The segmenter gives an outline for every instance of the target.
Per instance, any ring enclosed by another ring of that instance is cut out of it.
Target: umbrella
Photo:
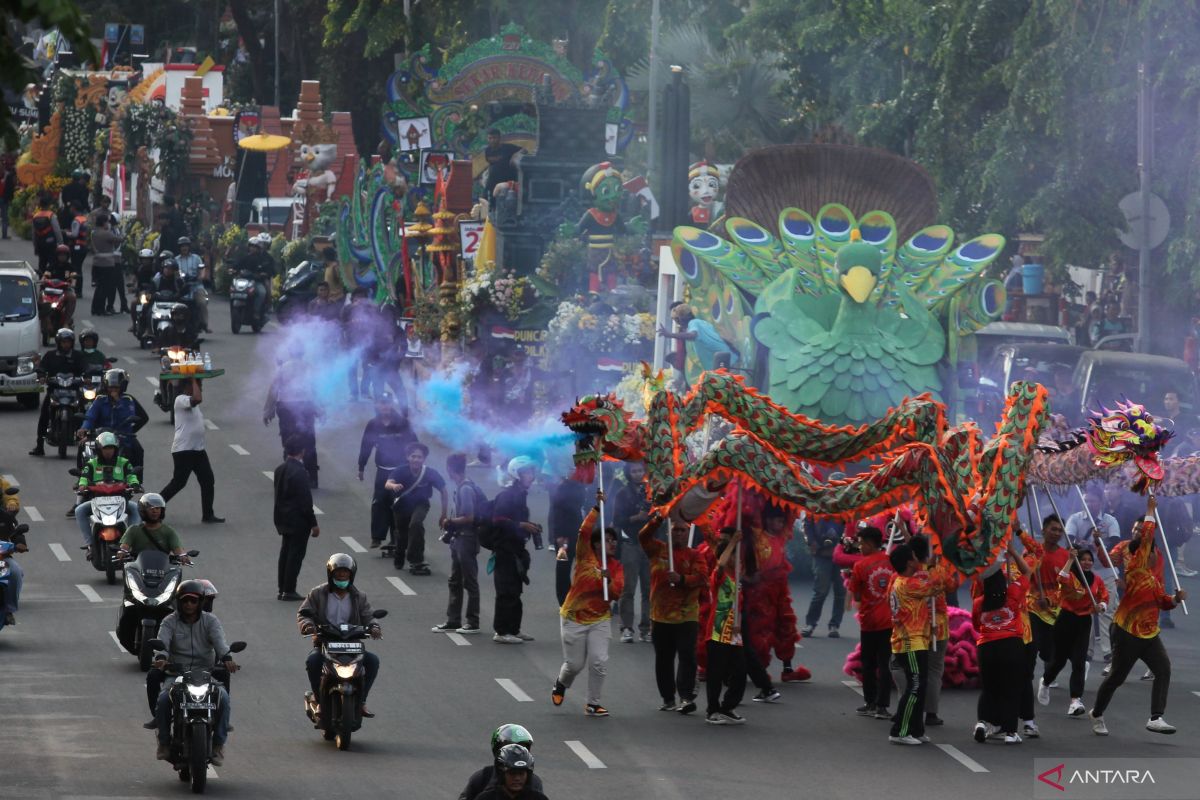
[[[240,148],[260,152],[272,152],[288,146],[292,141],[289,137],[271,134],[256,134],[240,139],[237,144]]]

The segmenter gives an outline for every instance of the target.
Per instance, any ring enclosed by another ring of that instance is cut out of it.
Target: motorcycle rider
[[[0,540],[8,540],[14,544],[16,553],[23,553],[28,551],[25,534],[16,532],[17,524],[16,514],[20,509],[20,501],[17,495],[6,495],[10,484],[0,476],[0,495],[3,499],[3,508],[0,512]],[[5,606],[0,612],[4,613],[6,625],[16,625],[15,613],[18,609],[24,574],[22,567],[15,559],[10,556],[3,560],[10,569],[9,583],[5,595]]]
[[[87,329],[82,332],[79,338],[82,356],[85,363],[85,370],[97,367],[105,368],[109,362],[107,357],[103,352],[98,350],[99,336],[95,330]]]
[[[179,563],[190,564],[190,559],[183,548],[179,534],[170,526],[165,524],[166,502],[160,494],[151,492],[140,497],[136,505],[140,516],[140,524],[134,524],[127,528],[119,543],[119,551],[122,559],[136,558],[143,550],[153,549],[176,556]]]
[[[502,747],[495,760],[496,784],[477,795],[477,800],[547,800],[546,795],[532,787],[534,760],[532,755],[527,748],[519,744],[510,744]]]
[[[130,310],[132,325],[130,332],[137,334],[139,323],[139,310],[138,305],[143,287],[153,285],[153,281],[158,272],[158,268],[154,253],[150,248],[143,248],[138,252],[134,283],[132,291],[133,300],[130,304]]]
[[[55,335],[55,349],[47,352],[37,362],[39,376],[63,374],[82,376],[85,368],[85,363],[81,353],[75,349],[75,333],[69,328],[60,328]],[[32,456],[45,456],[43,443],[50,413],[50,393],[46,392],[37,423],[37,435],[35,448],[28,452]]]
[[[135,434],[149,421],[148,414],[136,399],[125,393],[128,383],[128,376],[124,369],[114,368],[107,371],[104,376],[104,396],[96,398],[88,408],[82,427],[77,434],[81,440],[89,431],[100,428],[107,428],[116,433],[123,451],[136,469],[143,465],[144,452]]]
[[[77,304],[77,291],[74,285],[77,274],[71,260],[71,249],[65,244],[56,246],[54,259],[42,273],[42,281],[51,280],[62,281],[66,284],[62,298],[62,305],[64,325],[70,327],[73,323],[73,317]],[[50,310],[48,304],[40,303],[40,310],[44,320],[50,320]]]
[[[460,793],[458,800],[475,800],[482,792],[496,786],[499,779],[494,760],[499,757],[500,751],[509,744],[519,744],[531,752],[533,745],[533,738],[526,728],[518,724],[508,723],[500,726],[493,731],[491,738],[491,746],[493,761],[471,775],[466,786]],[[541,777],[531,774],[529,784],[532,789],[539,792],[543,791]]]
[[[372,609],[366,597],[353,583],[357,570],[357,563],[348,553],[334,553],[326,562],[327,582],[311,589],[300,608],[297,619],[302,636],[316,634],[318,623],[330,625],[350,624],[368,627],[371,638],[378,640],[383,637],[381,627],[372,615]],[[365,703],[380,668],[380,659],[374,652],[364,652],[365,681],[359,703],[359,711],[363,717],[372,719],[375,715],[367,710]],[[313,696],[319,698],[322,668],[322,655],[319,648],[315,647],[306,658],[306,667]],[[313,612],[311,619],[302,614],[306,611]]]
[[[154,669],[162,675],[168,663],[177,664],[184,670],[195,668],[212,670],[219,660],[229,674],[235,673],[239,667],[232,657],[219,619],[214,614],[200,610],[205,590],[198,580],[182,581],[176,592],[176,611],[166,617],[160,625],[158,637],[167,645],[167,652],[155,653]],[[156,758],[164,761],[170,759],[171,713],[170,688],[158,693],[154,711],[158,742]],[[210,761],[213,765],[220,766],[223,760],[223,746],[227,738],[231,713],[230,696],[224,686],[220,686],[217,719],[213,734],[213,743]],[[219,677],[214,669],[214,677]]]
[[[270,298],[270,284],[275,274],[275,265],[267,250],[271,242],[271,236],[266,233],[261,233],[249,239],[247,254],[238,260],[236,267],[238,272],[246,272],[253,276],[256,288],[254,311],[256,317],[262,318],[265,313],[266,304]]]
[[[178,253],[175,258],[180,274],[186,281],[190,291],[190,298],[196,309],[198,329],[208,333],[212,332],[209,327],[208,306],[209,297],[205,285],[210,272],[200,256],[192,252],[190,237],[179,237],[177,244]]]
[[[76,489],[79,494],[85,494],[90,487],[104,481],[107,472],[113,482],[124,482],[134,492],[141,491],[139,480],[128,459],[118,454],[118,440],[116,435],[110,431],[103,431],[97,438],[98,454],[87,462],[80,473]],[[90,498],[78,504],[67,516],[74,516],[88,551],[87,560],[91,560],[91,503]],[[141,520],[137,504],[130,503],[127,508],[130,527],[139,524]]]

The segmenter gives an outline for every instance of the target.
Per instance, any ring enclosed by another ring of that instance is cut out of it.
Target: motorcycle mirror
[[[187,551],[187,555],[190,557],[195,557],[199,555],[199,551],[194,549],[192,550]]]
[[[15,530],[15,534],[24,534],[28,532],[30,528],[28,524],[19,524]]]
[[[161,651],[166,650],[166,645],[164,641],[160,639],[152,639],[146,642],[148,646],[156,651]]]
[[[387,616],[389,612],[383,609],[375,609],[372,615],[374,619],[379,619],[383,618]]]
[[[247,643],[244,641],[236,641],[231,643],[228,650],[232,653],[236,653],[241,652],[246,649]]]
[[[11,496],[18,494],[20,490],[18,487],[9,487],[5,489],[4,495]]]
[[[68,470],[68,474],[74,477],[78,477],[80,473],[77,468],[71,468]]]

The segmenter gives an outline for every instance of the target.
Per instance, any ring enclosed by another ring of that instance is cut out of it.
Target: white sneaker
[[[632,629],[624,628],[621,632],[620,641],[623,643],[632,643],[634,640],[634,635]]]
[[[932,742],[931,738],[927,735],[921,735],[918,739],[922,744]]]
[[[518,632],[515,636],[524,642],[534,641],[535,640],[533,636],[523,632]]]
[[[746,721],[744,717],[738,714],[734,711],[727,712],[722,712],[721,715],[725,720],[725,724],[730,725],[740,725],[745,724]]]
[[[1095,734],[1099,736],[1108,736],[1108,731],[1105,722],[1102,716],[1095,716],[1093,713],[1089,712],[1088,716],[1092,723],[1092,727]]]
[[[1157,717],[1149,720],[1146,726],[1147,731],[1164,734],[1174,734],[1177,729],[1168,723],[1161,717]]]
[[[714,725],[729,725],[728,721],[722,713],[714,712],[707,715],[705,720],[707,724]]]
[[[981,743],[985,743],[988,731],[987,732],[988,725],[982,721],[978,721],[975,725],[973,731],[973,737],[976,742]]]
[[[893,744],[913,746],[918,746],[923,743],[918,739],[910,735],[901,737],[899,736],[889,736],[889,742]]]
[[[1145,681],[1151,681],[1154,679],[1154,675],[1150,669],[1147,669],[1142,676],[1140,680]]]
[[[1086,713],[1086,709],[1079,698],[1072,698],[1067,711],[1067,716],[1076,717],[1084,715]]]
[[[496,634],[492,637],[494,642],[506,644],[523,644],[524,640],[515,635],[508,635]]]
[[[1102,671],[1102,676],[1107,677],[1111,674],[1111,670],[1112,666],[1111,663],[1106,665]]]
[[[1196,577],[1199,573],[1195,570],[1182,563],[1176,563],[1176,570],[1177,574],[1183,577]]]
[[[1040,737],[1040,731],[1035,721],[1031,720],[1022,721],[1022,731],[1025,738],[1031,739]]]
[[[1022,743],[1022,739],[1019,734],[1015,733],[1009,733],[1004,735],[1004,744],[1018,744]]]
[[[1056,689],[1060,688],[1060,684],[1056,681],[1055,681],[1048,685],[1050,689]]]
[[[1044,681],[1040,681],[1038,686],[1037,697],[1038,703],[1046,707],[1050,702],[1050,688]]]

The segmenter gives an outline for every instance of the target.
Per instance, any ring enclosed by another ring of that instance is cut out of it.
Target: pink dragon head
[[[1164,469],[1159,460],[1160,453],[1173,434],[1156,423],[1154,417],[1142,405],[1122,400],[1115,409],[1104,408],[1091,414],[1089,428],[1086,433],[1086,443],[1093,455],[1093,462],[1100,467],[1110,468],[1120,466],[1131,459],[1141,473],[1133,488],[1141,492],[1164,478]]]

